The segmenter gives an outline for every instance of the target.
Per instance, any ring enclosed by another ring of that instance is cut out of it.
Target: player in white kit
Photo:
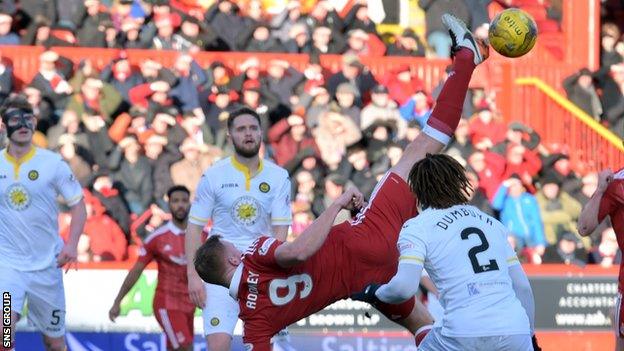
[[[76,260],[78,239],[82,232],[86,218],[82,189],[69,167],[59,154],[32,146],[32,139],[37,121],[30,105],[23,97],[8,97],[0,109],[0,114],[9,139],[8,147],[1,151],[0,160],[0,292],[5,297],[10,293],[11,309],[11,333],[20,316],[26,300],[28,301],[28,321],[44,334],[43,341],[47,350],[65,350],[65,300],[62,273],[62,267]],[[57,198],[61,194],[71,211],[70,236],[67,243],[63,244],[58,231],[58,211]],[[13,342],[7,343],[3,340],[0,350],[9,350],[16,346]]]
[[[201,179],[191,208],[186,238],[186,251],[189,264],[188,269],[189,291],[191,299],[203,309],[204,329],[209,351],[223,351],[231,349],[231,339],[238,319],[239,309],[237,302],[229,296],[229,289],[216,285],[203,283],[194,268],[193,263],[196,252],[200,245],[201,230],[211,218],[213,222],[210,235],[220,234],[243,251],[260,236],[272,234],[281,241],[285,241],[292,219],[290,207],[290,198],[291,186],[287,171],[271,162],[260,158],[258,153],[262,138],[259,116],[252,110],[244,108],[231,113],[228,119],[228,133],[234,146],[235,154],[218,162],[206,171]],[[287,335],[280,334],[280,340],[287,339]]]
[[[539,349],[533,333],[534,319],[534,301],[531,287],[515,253],[507,241],[508,230],[500,222],[468,204],[468,195],[471,189],[463,167],[448,155],[430,155],[415,164],[409,175],[409,183],[419,202],[420,214],[404,223],[397,243],[400,254],[398,270],[395,276],[385,285],[371,284],[355,298],[375,304],[381,302],[400,303],[414,296],[417,292],[423,266],[439,291],[440,302],[444,309],[444,315],[440,326],[434,327],[420,345],[419,350],[496,350],[525,351]]]

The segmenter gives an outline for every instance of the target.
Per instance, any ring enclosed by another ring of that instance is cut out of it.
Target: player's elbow
[[[588,236],[593,232],[594,228],[585,220],[583,218],[579,218],[579,220],[577,224],[577,230],[580,235],[584,237]]]

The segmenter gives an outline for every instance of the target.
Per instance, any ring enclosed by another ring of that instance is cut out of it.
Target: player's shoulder
[[[144,246],[149,244],[150,242],[154,242],[157,238],[161,237],[166,234],[167,234],[171,231],[170,228],[169,223],[167,223],[159,227],[152,232],[152,233],[148,235],[144,241]]]
[[[59,153],[46,149],[37,147],[35,147],[35,153],[33,158],[38,162],[44,162],[53,163],[64,162],[64,161],[62,157]]]
[[[282,167],[269,160],[265,159],[262,160],[263,166],[263,172],[265,172],[271,175],[287,178],[289,177],[288,171]]]
[[[230,168],[234,169],[231,163],[231,157],[227,157],[219,160],[212,164],[204,173],[205,174],[209,174],[214,175],[221,174],[221,172],[225,169]]]

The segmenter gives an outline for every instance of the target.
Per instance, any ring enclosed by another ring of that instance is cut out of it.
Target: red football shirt
[[[171,221],[157,229],[147,237],[140,251],[139,260],[146,264],[154,260],[158,263],[158,280],[153,305],[157,308],[163,308],[169,310],[176,310],[191,313],[195,312],[195,306],[190,299],[188,292],[185,249],[185,234],[183,230],[176,227]]]
[[[598,219],[599,223],[603,221],[607,215],[610,217],[613,228],[616,234],[619,248],[624,252],[624,168],[614,175],[614,179],[610,184],[604,194],[601,201],[599,210]],[[620,292],[624,292],[624,262],[620,263],[619,282],[619,288]]]

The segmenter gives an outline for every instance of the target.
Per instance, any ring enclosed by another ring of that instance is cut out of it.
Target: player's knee
[[[218,334],[213,334],[206,336],[206,342],[209,350],[214,351],[229,351],[231,347],[231,336],[227,334],[223,333],[216,333]]]
[[[46,350],[47,351],[67,351],[66,347],[64,337],[57,338],[45,337],[44,338],[44,343]]]

